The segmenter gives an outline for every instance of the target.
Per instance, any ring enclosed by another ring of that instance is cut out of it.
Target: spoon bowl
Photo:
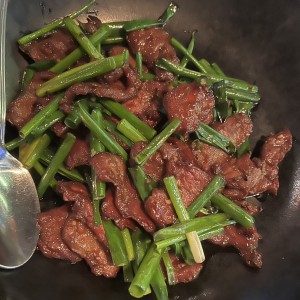
[[[8,153],[4,147],[5,117],[6,109],[4,57],[5,59],[5,30],[6,16],[7,0],[0,0],[0,267],[7,269],[11,269],[19,267],[29,260],[36,248],[39,233],[39,229],[37,223],[37,216],[40,211],[39,201],[34,183],[31,176],[21,163]]]

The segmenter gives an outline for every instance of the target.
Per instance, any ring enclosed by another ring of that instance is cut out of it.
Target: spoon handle
[[[5,46],[6,26],[6,22],[7,0],[0,0],[0,146],[1,148],[4,144],[5,127],[6,107],[6,103],[5,82]]]

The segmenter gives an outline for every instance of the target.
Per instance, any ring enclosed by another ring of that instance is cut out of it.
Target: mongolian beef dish
[[[38,248],[46,257],[66,260],[73,264],[84,260],[94,275],[114,278],[122,270],[125,282],[129,284],[129,294],[138,298],[153,292],[158,299],[168,299],[167,285],[190,282],[198,276],[205,263],[205,247],[209,243],[222,247],[235,247],[245,264],[253,268],[262,268],[262,256],[257,248],[261,237],[256,228],[254,218],[261,210],[260,202],[254,197],[266,192],[275,195],[279,189],[278,167],[293,144],[291,132],[286,128],[265,138],[256,157],[249,150],[249,137],[253,128],[250,114],[261,98],[257,86],[224,74],[218,65],[193,56],[195,33],[191,34],[189,45],[184,46],[164,29],[164,25],[172,18],[178,7],[172,2],[159,19],[144,19],[121,22],[102,23],[95,12],[88,15],[86,22],[76,18],[91,7],[93,1],[80,10],[71,14],[19,39],[20,50],[30,63],[24,72],[20,94],[8,106],[7,121],[18,129],[18,137],[6,143],[6,149],[19,154],[19,160],[35,174],[38,194],[42,204],[50,194],[52,206],[46,205],[38,218],[40,229]]]

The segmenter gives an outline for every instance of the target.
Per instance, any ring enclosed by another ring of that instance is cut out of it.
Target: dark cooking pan
[[[171,34],[184,43],[188,43],[190,30],[198,29],[195,55],[218,63],[228,75],[256,83],[260,88],[262,99],[254,114],[254,133],[252,139],[253,143],[261,137],[288,127],[292,131],[294,138],[293,148],[282,163],[280,173],[280,188],[277,196],[264,197],[263,205],[264,211],[257,217],[256,224],[264,239],[260,242],[259,249],[263,255],[263,268],[257,272],[244,266],[238,254],[230,249],[209,255],[205,266],[198,279],[186,285],[182,284],[169,289],[171,299],[300,299],[300,217],[300,118],[299,114],[300,108],[299,90],[300,80],[300,1],[256,1],[220,0],[202,1],[184,0],[178,2],[180,10],[167,26]],[[55,299],[56,300],[131,299],[121,276],[113,281],[93,276],[84,262],[74,265],[54,259],[47,259],[37,252],[27,264],[19,269],[10,271],[0,270],[0,299],[19,300]],[[18,92],[18,79],[25,64],[23,57],[18,53],[16,39],[26,32],[40,27],[52,19],[62,16],[81,7],[87,1],[48,0],[10,0],[8,8],[7,23],[6,70],[7,98],[9,102]],[[144,17],[158,17],[170,0],[139,1],[135,0],[100,0],[96,8],[104,21],[126,20]],[[212,250],[207,247],[208,253]]]

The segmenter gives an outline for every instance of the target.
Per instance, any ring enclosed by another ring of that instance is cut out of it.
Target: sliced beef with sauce
[[[111,187],[106,190],[106,194],[105,197],[102,202],[101,209],[104,219],[109,220],[113,220],[118,227],[122,230],[126,228],[129,228],[133,230],[133,231],[137,229],[137,227],[131,219],[122,217],[121,213],[120,212],[115,205],[114,194]]]
[[[66,126],[63,121],[59,121],[57,122],[53,125],[52,125],[51,129],[58,137],[62,137],[69,131],[69,127]]]
[[[118,102],[123,102],[132,98],[136,96],[138,92],[141,83],[138,77],[136,70],[132,70],[127,64],[122,67],[124,73],[127,80],[127,85],[125,89],[116,87],[106,83],[100,83],[91,81],[82,83],[77,83],[73,85],[67,89],[63,98],[60,103],[60,107],[64,112],[69,113],[71,112],[75,98],[79,95],[94,95],[100,97],[111,98]]]
[[[169,145],[165,144],[160,150],[164,157],[169,157],[165,159],[166,169],[165,177],[174,176],[176,180],[182,199],[186,207],[190,205],[202,191],[212,179],[211,175],[200,169],[197,165],[192,151],[190,147],[185,143],[175,138],[171,138],[167,141]],[[170,151],[170,145],[173,149],[173,151]],[[170,153],[174,153],[171,156]]]
[[[257,231],[255,227],[249,228],[247,229],[237,225],[232,225],[224,227],[224,233],[216,236],[208,240],[212,243],[223,247],[234,246],[239,252],[245,263],[249,266],[255,268],[261,268],[262,264],[262,260],[261,255],[257,250],[258,242],[261,238]]]
[[[46,212],[41,212],[38,217],[38,224],[40,228],[40,233],[37,247],[46,257],[67,260],[73,263],[75,263],[81,260],[81,257],[71,250],[62,239],[61,232],[66,221],[69,215],[70,209],[69,205],[65,205],[58,207],[54,208]]]
[[[171,38],[169,34],[162,28],[150,28],[148,29],[143,29],[130,32],[127,35],[127,39],[129,47],[131,52],[135,55],[139,52],[142,54],[143,61],[149,69],[154,70],[157,74],[159,79],[171,81],[175,77],[169,73],[163,70],[158,69],[155,68],[155,64],[160,58],[164,58],[178,65],[179,60],[173,47],[170,42]]]
[[[184,262],[177,256],[173,254],[170,254],[170,258],[173,266],[175,280],[175,284],[182,283],[187,283],[192,281],[198,277],[203,267],[202,264],[197,264],[189,265]]]
[[[70,151],[65,160],[66,165],[69,169],[73,169],[76,167],[83,165],[87,165],[89,161],[90,157],[90,149],[88,144],[85,140],[79,139],[77,138]]]
[[[110,257],[88,226],[83,223],[77,219],[70,216],[65,223],[62,233],[63,238],[64,242],[68,245],[70,249],[76,253],[85,260],[90,267],[93,274],[97,276],[103,275],[103,276],[111,278],[116,276],[119,270],[119,267],[113,265],[112,261]]]
[[[78,45],[71,35],[67,30],[62,29],[58,29],[52,33],[48,36],[32,41],[32,42],[20,47],[23,52],[30,56],[32,60],[37,61],[52,60],[58,62],[75,49]]]
[[[212,127],[217,131],[226,137],[237,147],[238,147],[249,137],[251,133],[253,128],[253,124],[249,116],[243,113],[236,113],[226,119],[224,123],[216,122],[214,123]]]
[[[202,170],[196,165],[192,151],[188,145],[175,138],[170,138],[157,152],[161,154],[165,167],[165,172],[163,177],[174,176],[176,180],[181,197],[185,206],[188,207],[202,191],[211,180],[211,176]],[[163,227],[171,224],[176,220],[176,216],[172,207],[172,205],[164,189],[154,189],[151,196],[145,201],[145,208],[147,212],[159,227]]]
[[[279,164],[283,159],[288,151],[291,149],[292,143],[292,136],[289,130],[283,130],[283,131],[271,136],[267,138],[261,149],[260,157],[251,159],[250,154],[246,154],[238,159],[233,159],[236,172],[235,171],[235,176],[226,177],[226,173],[225,171],[226,187],[223,194],[233,199],[239,198],[243,198],[250,195],[256,195],[264,192],[268,192],[272,194],[276,194],[279,187],[278,172],[279,168]],[[224,165],[220,168],[224,174]]]
[[[52,100],[54,96],[48,96],[40,98],[36,94],[36,89],[43,83],[53,77],[53,73],[46,71],[42,72],[36,74],[26,89],[14,100],[9,104],[7,112],[7,119],[11,124],[20,129],[40,110]]]
[[[168,116],[168,120],[179,119],[181,122],[180,126],[177,128],[176,132],[180,134],[185,135],[194,131],[199,127],[200,122],[207,124],[212,123],[213,119],[214,98],[212,93],[207,86],[198,85],[197,83],[185,83],[181,84],[166,94],[163,100],[163,104]]]
[[[126,167],[125,163],[122,158],[116,155],[110,153],[104,152],[96,155],[90,160],[90,164],[95,170],[98,181],[111,182],[115,187],[115,202],[116,206],[124,218],[131,218],[141,225],[146,231],[151,232],[155,232],[155,225],[147,215],[144,210],[141,200],[139,197],[135,188],[130,180],[126,171]]]
[[[164,189],[160,188],[155,188],[145,202],[145,209],[147,213],[159,228],[161,228],[172,224],[177,220],[176,215],[171,201],[168,196],[166,191]]]
[[[162,180],[163,176],[165,172],[165,167],[161,152],[160,154],[160,151],[156,151],[142,166],[142,168],[147,175],[151,177],[154,181],[158,182],[158,181]],[[134,158],[147,146],[147,142],[136,142],[131,148],[130,154],[131,160],[130,162],[132,166],[135,166]]]

